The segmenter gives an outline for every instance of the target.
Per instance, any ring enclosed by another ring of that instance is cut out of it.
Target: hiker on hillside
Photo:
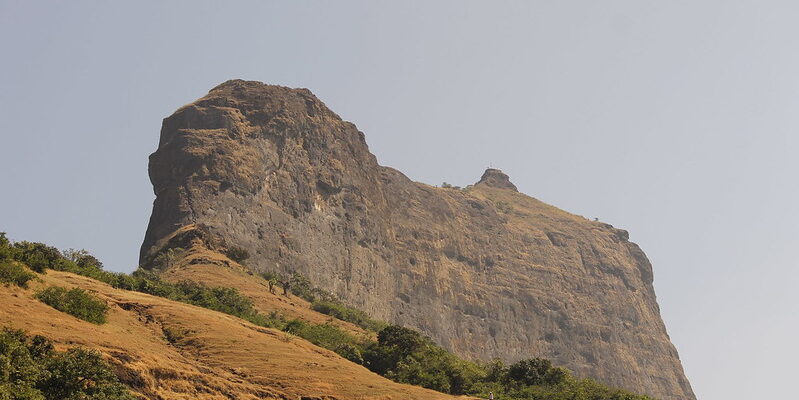
[[[289,294],[291,283],[290,285],[290,280],[286,279],[286,280],[282,282],[283,290],[283,295],[288,297],[289,296],[288,292]]]
[[[271,294],[275,294],[275,291],[274,287],[277,282],[277,279],[274,277],[270,277],[268,280],[268,282],[269,290]]]
[[[488,400],[494,400],[494,396],[492,391],[491,393],[490,391]]]

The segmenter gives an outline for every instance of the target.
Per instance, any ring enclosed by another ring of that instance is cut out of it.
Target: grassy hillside
[[[230,315],[144,293],[114,288],[107,284],[91,278],[61,271],[47,270],[45,274],[39,274],[24,288],[11,283],[0,284],[0,325],[22,330],[51,339],[58,350],[80,347],[97,350],[103,355],[121,381],[131,388],[133,393],[149,399],[296,399],[302,396],[313,399],[451,399],[455,397],[422,388],[395,383],[341,357],[334,353],[288,333],[259,326]],[[35,299],[36,292],[51,286],[83,289],[109,305],[106,323],[99,325],[71,316]],[[3,264],[19,264],[13,260]]]
[[[482,363],[459,359],[415,331],[370,320],[367,316],[302,283],[281,278],[279,284],[292,287],[303,299],[270,284],[269,280],[253,275],[219,251],[212,251],[195,239],[183,248],[172,247],[161,253],[169,256],[160,274],[142,271],[129,275],[105,272],[100,262],[84,252],[61,253],[45,244],[0,242],[0,279],[7,283],[0,291],[0,302],[10,305],[0,311],[0,320],[5,325],[49,337],[60,347],[84,346],[104,353],[116,375],[136,393],[151,398],[294,398],[302,396],[355,399],[450,398],[447,394],[484,396],[493,391],[498,399],[645,399],[623,391],[611,389],[590,380],[573,378],[565,369],[553,367],[547,360],[531,359],[507,367],[500,362]]]

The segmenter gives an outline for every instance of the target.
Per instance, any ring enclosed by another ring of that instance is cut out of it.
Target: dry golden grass
[[[101,282],[64,272],[50,271],[28,289],[0,286],[0,325],[22,329],[49,337],[60,347],[83,346],[99,350],[107,356],[118,375],[140,395],[150,399],[298,399],[302,396],[323,399],[450,399],[455,397],[416,387],[394,383],[340,357],[334,353],[282,332],[257,326],[225,314],[136,292],[115,289]],[[111,306],[107,324],[98,326],[72,317],[35,300],[34,291],[48,285],[78,287],[92,291]],[[176,278],[182,273],[197,273],[200,277],[234,283],[249,294],[256,291],[254,278],[236,277],[236,271],[229,269],[212,270],[209,266],[196,266],[192,269],[177,270],[173,274]],[[273,304],[310,320],[321,321],[327,317],[312,314],[299,299],[272,298],[258,295],[254,297],[261,308]]]
[[[313,311],[309,302],[292,294],[285,296],[281,287],[275,286],[275,295],[269,292],[267,281],[257,276],[248,274],[239,268],[208,264],[190,264],[182,262],[177,266],[169,269],[160,275],[167,281],[175,282],[189,280],[201,283],[211,287],[222,286],[235,288],[252,301],[255,308],[261,313],[266,315],[272,312],[276,312],[288,318],[294,318],[315,324],[330,323],[354,335],[367,335],[373,338],[375,333],[366,331],[356,325]],[[192,248],[188,258],[202,254],[213,254],[214,252],[203,249]]]

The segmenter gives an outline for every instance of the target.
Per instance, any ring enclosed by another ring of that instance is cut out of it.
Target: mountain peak
[[[487,168],[483,174],[480,180],[477,184],[483,184],[490,187],[504,189],[510,189],[514,191],[518,191],[517,187],[512,183],[510,181],[509,176],[500,170],[492,168]]]

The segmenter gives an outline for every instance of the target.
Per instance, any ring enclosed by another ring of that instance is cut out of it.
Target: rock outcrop
[[[196,223],[229,245],[246,248],[251,255],[249,269],[305,274],[316,286],[328,289],[349,303],[381,319],[420,329],[445,347],[467,357],[515,359],[544,356],[582,376],[594,377],[606,383],[666,399],[695,398],[660,316],[652,283],[652,267],[640,248],[628,240],[628,232],[560,210],[518,192],[505,173],[489,168],[478,183],[465,189],[438,188],[414,182],[396,170],[379,165],[354,124],[342,120],[309,91],[238,80],[226,82],[164,120],[159,147],[150,159],[150,175],[157,198],[141,252],[144,265],[160,248],[159,242],[181,227]]]

